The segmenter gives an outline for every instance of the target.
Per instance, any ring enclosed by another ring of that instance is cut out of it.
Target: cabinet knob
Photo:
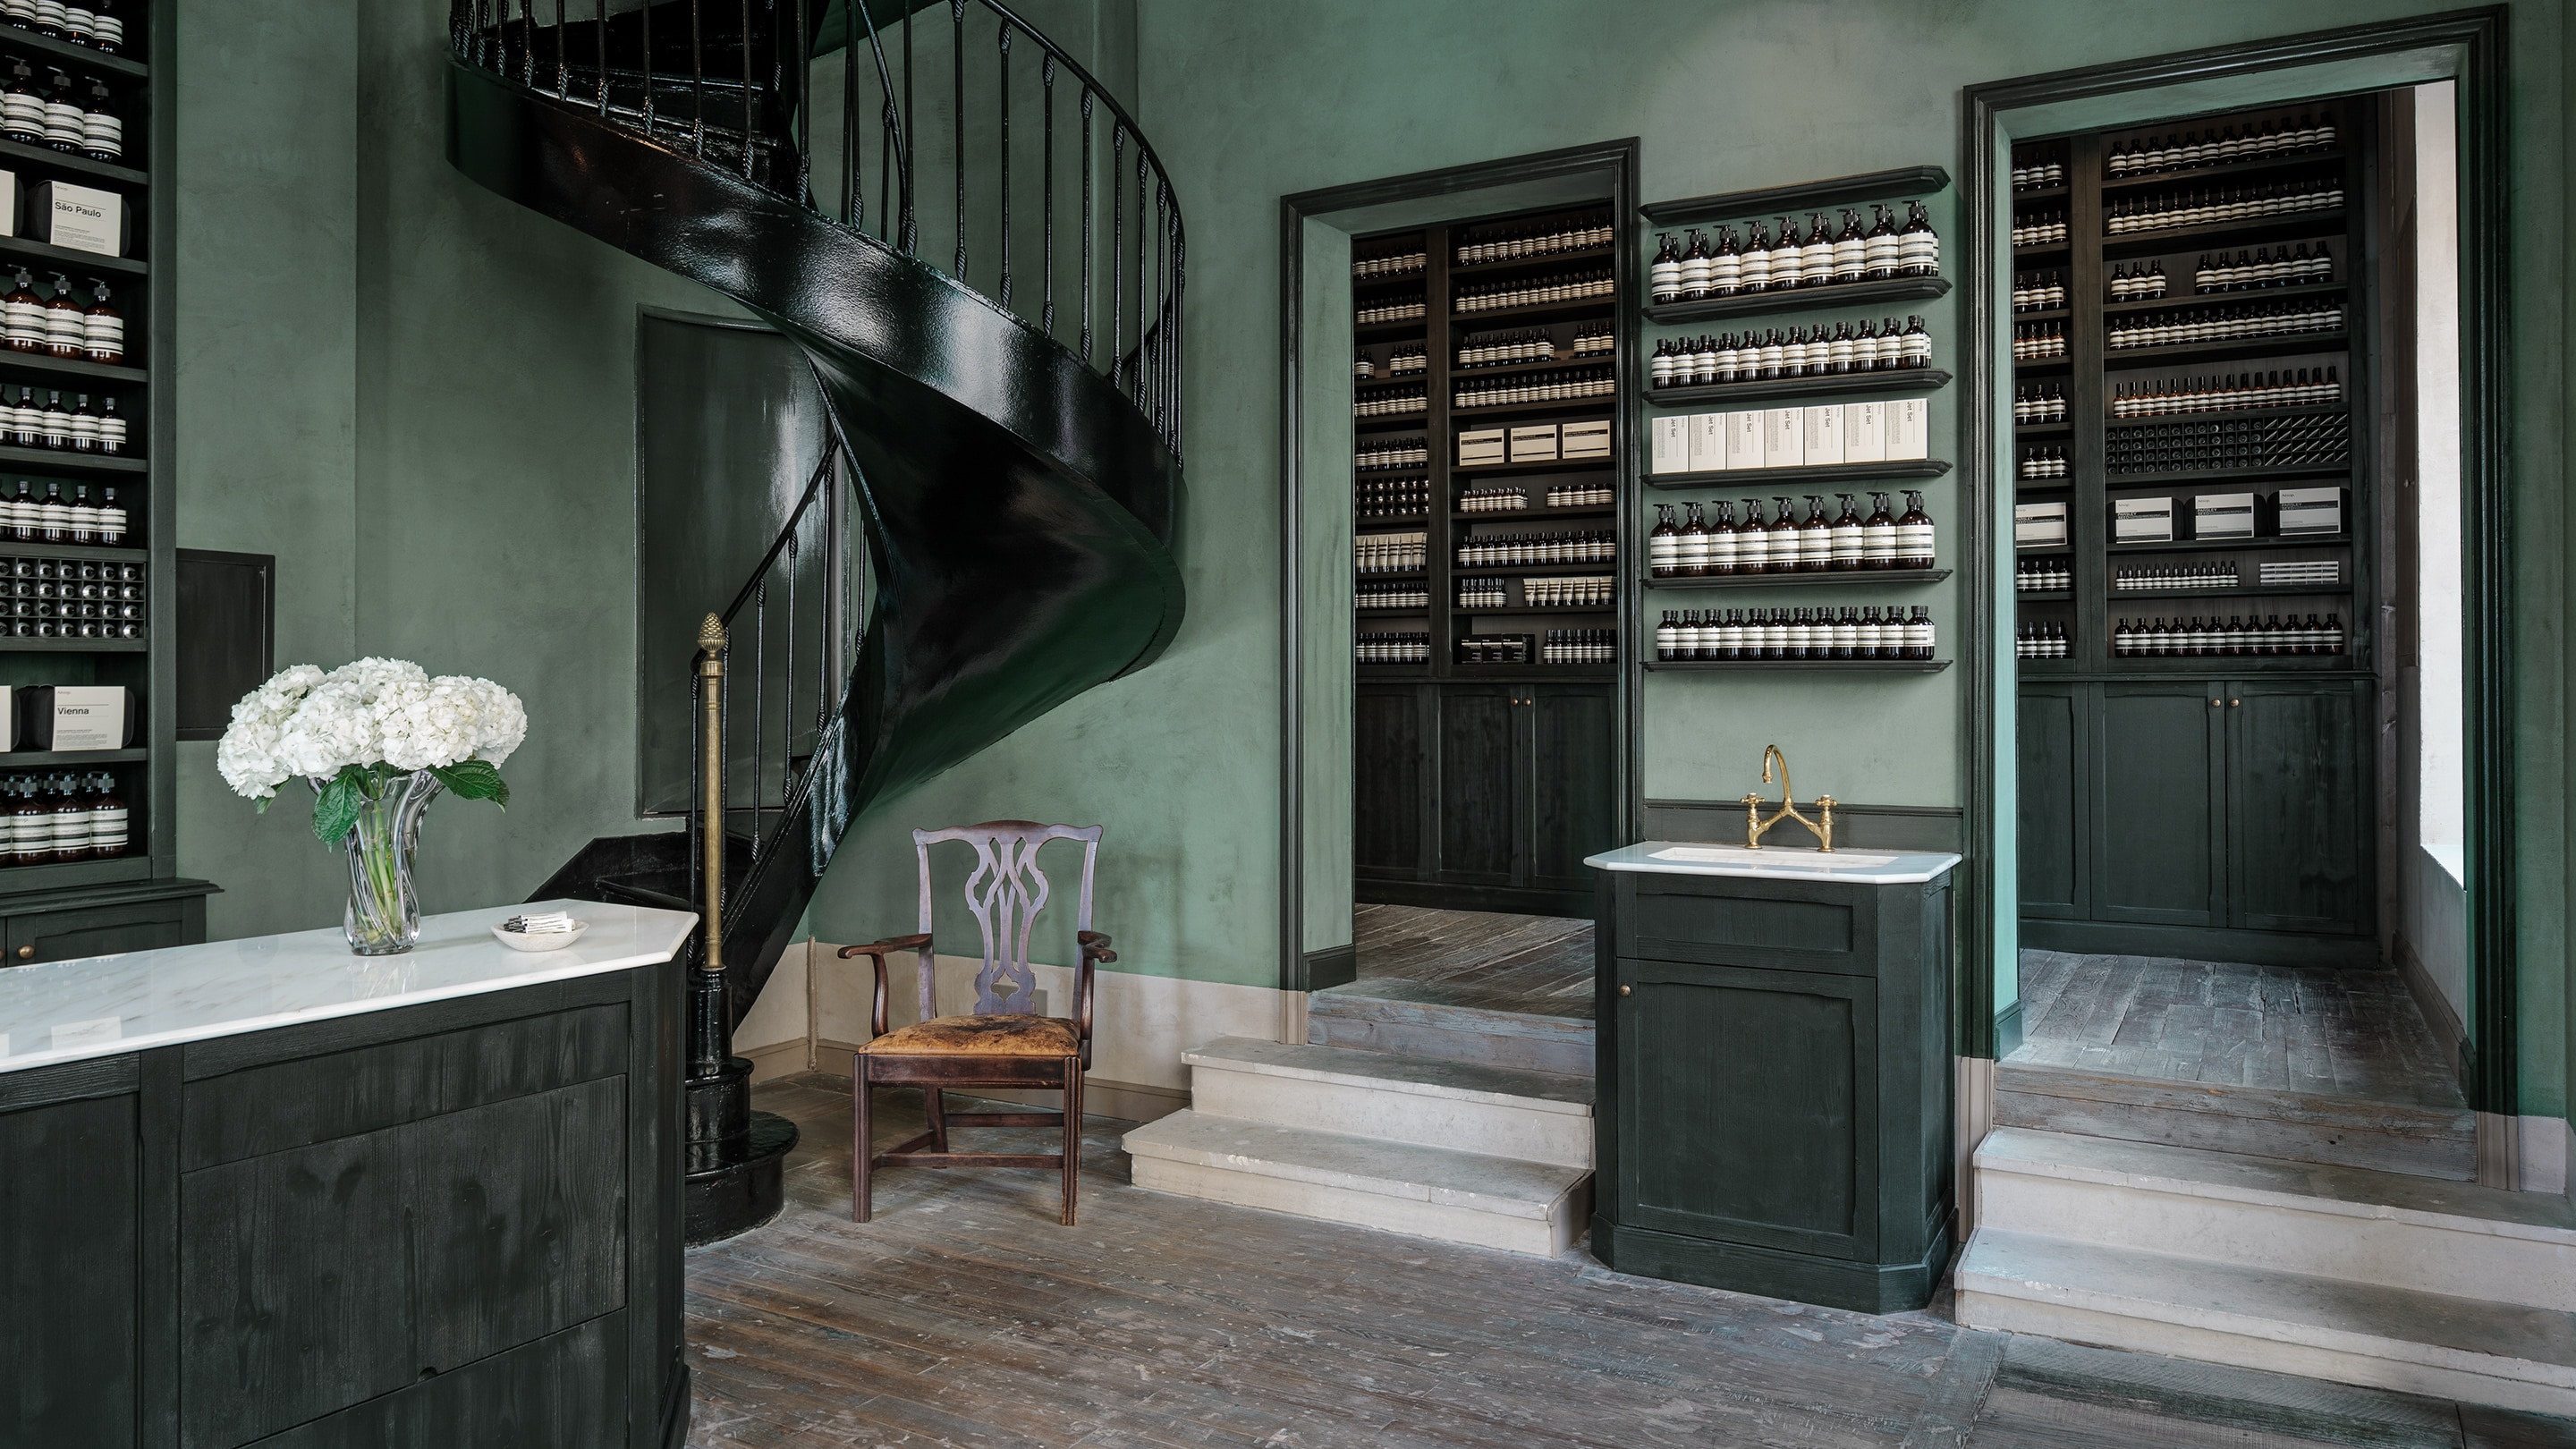
[[[2228,703],[2230,707],[2241,707],[2241,699],[2230,699]]]
[[[1632,987],[1624,984],[1617,987],[1617,994],[1621,997],[1627,997],[1631,995]]]
[[[2224,701],[2217,699],[2212,699],[2210,702],[2211,707],[2218,708],[2223,706]]]
[[[20,960],[32,960],[36,953],[36,947],[33,943],[20,946],[16,953]]]

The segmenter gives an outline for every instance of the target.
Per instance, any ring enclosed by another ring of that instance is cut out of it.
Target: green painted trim
[[[2024,1003],[2018,1000],[1995,1016],[1993,1024],[1995,1059],[2000,1061],[2019,1049],[2026,1041]]]

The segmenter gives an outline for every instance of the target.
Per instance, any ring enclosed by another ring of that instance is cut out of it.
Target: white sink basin
[[[1767,847],[1759,850],[1728,846],[1676,845],[1652,852],[1650,858],[1687,864],[1757,866],[1771,870],[1796,870],[1823,872],[1879,869],[1899,860],[1898,855],[1841,851],[1828,854],[1811,848]]]

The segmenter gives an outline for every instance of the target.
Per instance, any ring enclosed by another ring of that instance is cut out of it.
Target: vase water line
[[[350,866],[350,890],[343,931],[353,953],[362,956],[394,955],[412,950],[419,937],[419,903],[413,875],[419,820],[444,786],[429,770],[386,772],[369,780],[372,790],[362,796],[353,825],[344,839]]]

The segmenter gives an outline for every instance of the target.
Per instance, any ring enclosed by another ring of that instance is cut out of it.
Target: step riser
[[[1542,1257],[1554,1257],[1570,1248],[1589,1218],[1589,1178],[1558,1200],[1544,1218],[1508,1216],[1414,1198],[1403,1198],[1232,1169],[1139,1156],[1132,1163],[1134,1185],[1154,1191],[1291,1214],[1320,1221],[1363,1226],[1414,1237]]]
[[[1208,1115],[1300,1127],[1588,1170],[1593,1164],[1593,1122],[1590,1114],[1539,1110],[1235,1070],[1202,1061],[1192,1067],[1193,1108]]]
[[[2038,1335],[2087,1344],[2564,1416],[2576,1414],[2576,1390],[2495,1374],[2472,1372],[2405,1356],[2414,1345],[2389,1344],[2385,1353],[2362,1353],[2290,1341],[2253,1332],[2210,1328],[2024,1296],[2009,1285],[1964,1272],[1956,1279],[1955,1317],[1965,1327]]]
[[[2195,1260],[2338,1279],[2495,1302],[2576,1311],[2576,1246],[2492,1234],[2454,1231],[2425,1224],[2207,1197],[2140,1186],[2112,1185],[1997,1169],[1982,1162],[1976,1168],[1981,1226],[2101,1246],[2165,1253]]]
[[[2464,1115],[2456,1131],[2384,1131],[2347,1123],[2291,1121],[2255,1110],[2243,1114],[2141,1102],[2125,1102],[2015,1090],[1999,1082],[1995,1097],[1996,1125],[2393,1172],[2453,1181],[2476,1180],[2474,1123]],[[2224,1093],[2210,1093],[2212,1108],[2228,1099]]]
[[[1594,1075],[1595,1057],[1590,1032],[1529,1036],[1312,1011],[1310,998],[1309,1043],[1455,1062],[1585,1076]]]

